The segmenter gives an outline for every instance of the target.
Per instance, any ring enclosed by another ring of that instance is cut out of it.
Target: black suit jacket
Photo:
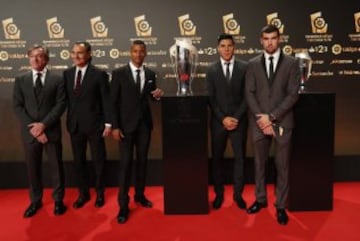
[[[39,103],[37,103],[34,88],[32,72],[29,72],[16,77],[15,80],[13,95],[13,104],[15,112],[22,126],[22,135],[25,141],[31,143],[36,139],[29,132],[28,124],[35,122],[41,122],[46,126],[45,133],[49,141],[61,141],[61,123],[60,118],[65,109],[65,97],[63,81],[61,77],[52,73],[47,71],[43,88]]]
[[[144,68],[145,72],[145,81],[141,96],[138,95],[134,79],[129,64],[113,71],[110,91],[112,107],[112,126],[114,129],[118,128],[125,132],[131,132],[135,130],[140,119],[145,121],[150,129],[153,127],[152,118],[148,100],[152,90],[156,89],[156,73],[147,68]]]
[[[210,66],[207,73],[206,79],[209,98],[209,104],[211,108],[212,112],[212,121],[215,121],[222,125],[222,121],[226,116],[230,116],[234,117],[238,119],[240,124],[246,120],[246,113],[247,109],[244,92],[245,90],[245,76],[247,64],[245,61],[235,60],[232,74],[231,79],[231,84],[229,85],[224,75],[220,60]]]
[[[109,110],[109,79],[108,75],[105,71],[101,70],[90,64],[89,64],[83,78],[79,95],[75,95],[74,90],[75,76],[76,66],[64,71],[63,75],[65,83],[65,89],[67,100],[67,128],[70,133],[74,133],[79,130],[83,133],[90,133],[97,130],[103,129],[105,123],[110,123]]]

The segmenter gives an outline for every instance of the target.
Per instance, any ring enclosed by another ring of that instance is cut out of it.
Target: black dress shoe
[[[101,194],[97,194],[97,196],[95,202],[95,207],[99,208],[103,206],[104,206],[105,202],[104,195],[103,193]]]
[[[224,196],[222,195],[216,195],[216,196],[212,204],[213,208],[215,209],[219,209],[221,207],[224,200]]]
[[[255,201],[252,206],[251,206],[247,209],[247,213],[249,214],[253,214],[259,212],[262,208],[266,208],[267,206],[267,202],[263,203],[262,203]]]
[[[54,207],[54,215],[59,216],[65,213],[67,209],[68,208],[64,205],[63,201],[56,201]]]
[[[142,204],[140,205],[144,207],[151,208],[153,206],[152,202],[148,200],[145,196],[137,197],[135,196],[134,198],[135,202]]]
[[[280,225],[285,225],[287,224],[289,219],[288,220],[288,216],[285,210],[286,209],[277,209],[277,220]]]
[[[76,209],[83,207],[90,199],[90,196],[79,196],[77,200],[73,203],[73,207]]]
[[[246,209],[246,203],[242,197],[238,195],[234,195],[234,196],[233,198],[237,205],[240,209]]]
[[[24,214],[24,217],[27,218],[34,216],[38,210],[42,207],[42,202],[37,202],[35,203],[31,203],[29,207],[26,210]]]
[[[127,208],[121,208],[117,216],[117,222],[121,224],[123,224],[127,221],[129,213],[129,209]]]

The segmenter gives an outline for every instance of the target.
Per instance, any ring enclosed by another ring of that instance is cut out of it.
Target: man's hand
[[[44,134],[46,133],[43,133],[41,134],[36,138],[38,142],[43,143],[41,144],[46,144],[48,141],[48,139],[46,135]]]
[[[111,133],[112,132],[111,127],[107,126],[105,126],[105,128],[103,132],[103,137],[108,137]]]
[[[258,114],[256,115],[257,119],[257,124],[259,127],[259,128],[263,130],[265,128],[272,125],[272,123],[269,119],[269,115],[267,114]]]
[[[276,134],[272,125],[266,127],[262,130],[264,134],[265,135],[271,136],[275,137],[276,135]]]
[[[36,138],[42,134],[43,134],[43,133],[45,129],[45,125],[43,123],[39,122],[35,122],[28,125],[29,129],[30,127],[30,132],[32,136]]]
[[[237,119],[233,117],[228,116],[223,119],[222,123],[225,129],[229,131],[236,129],[238,125],[238,121]]]
[[[157,100],[160,100],[161,96],[162,97],[164,93],[164,91],[158,88],[154,89],[156,90],[151,91],[152,96]]]
[[[119,129],[113,129],[111,132],[113,139],[117,141],[121,141],[122,138],[124,138],[124,136],[121,130]]]

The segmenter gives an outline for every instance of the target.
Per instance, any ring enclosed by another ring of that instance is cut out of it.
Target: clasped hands
[[[257,119],[257,124],[262,131],[264,135],[274,136],[275,138],[276,134],[272,124],[273,124],[270,120],[268,114],[258,114],[256,115]]]
[[[39,122],[33,122],[35,123],[30,123],[28,126],[30,134],[35,138],[37,139],[37,141],[43,144],[47,143],[48,141],[48,139],[45,133],[44,134],[45,126],[43,123]]]

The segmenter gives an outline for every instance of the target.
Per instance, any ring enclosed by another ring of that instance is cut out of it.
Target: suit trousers
[[[234,153],[233,180],[234,184],[233,190],[235,195],[241,195],[244,187],[244,164],[246,145],[247,132],[246,123],[241,123],[238,128],[232,131],[228,131],[219,123],[214,121],[211,125],[212,158],[212,170],[213,174],[214,190],[217,195],[223,195],[224,191],[224,159],[223,161],[224,153],[226,148],[227,140],[230,139],[232,148]]]
[[[92,160],[94,165],[95,173],[95,186],[96,192],[100,194],[104,192],[105,187],[104,180],[104,167],[106,158],[106,154],[104,137],[102,135],[103,131],[104,130],[100,129],[91,133],[83,133],[79,131],[71,134],[71,142],[74,159],[75,172],[77,177],[78,186],[80,195],[86,196],[90,196],[89,189],[90,187],[88,173],[87,160],[86,155],[87,143],[89,143],[90,151]]]
[[[139,123],[136,129],[132,132],[124,132],[124,137],[119,144],[120,154],[121,152],[120,169],[120,188],[118,198],[118,202],[121,207],[128,207],[129,199],[128,193],[131,184],[132,168],[135,168],[134,172],[135,176],[134,180],[135,192],[135,196],[140,197],[144,195],[147,165],[147,158],[150,142],[151,134],[151,130],[148,124],[143,120],[139,122]],[[136,151],[136,157],[135,162],[133,157],[134,155],[134,147]]]
[[[276,200],[275,204],[276,208],[286,208],[286,204],[288,195],[289,183],[288,184],[289,162],[291,149],[291,145],[292,129],[286,129],[281,137],[277,131],[277,136],[273,138],[269,136],[264,136],[264,138],[257,140],[254,144],[255,173],[255,180],[256,188],[255,193],[257,202],[263,203],[267,202],[266,181],[266,169],[266,164],[268,160],[269,153],[272,141],[273,139],[275,142],[275,154],[276,182],[275,192],[276,196]]]
[[[62,146],[61,141],[55,142],[50,141],[44,145],[36,140],[32,141],[31,143],[24,141],[23,142],[25,153],[25,157],[30,187],[30,198],[32,203],[41,202],[43,194],[42,173],[42,169],[43,149],[46,152],[48,159],[51,175],[53,188],[52,197],[55,201],[59,201],[63,200],[65,192],[64,181],[64,170],[62,158]]]

